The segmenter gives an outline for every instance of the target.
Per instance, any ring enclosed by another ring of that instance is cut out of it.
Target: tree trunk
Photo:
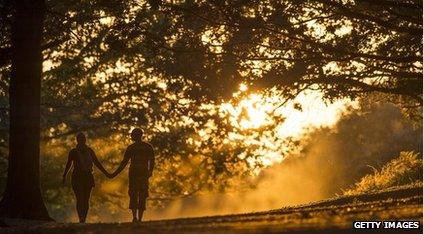
[[[7,218],[14,218],[40,220],[51,220],[43,201],[39,184],[39,152],[40,130],[40,99],[42,64],[42,59],[41,46],[45,4],[44,0],[17,0],[13,2],[14,11],[14,16],[12,26],[12,67],[9,91],[10,113],[9,161],[6,189],[0,204],[0,217]]]

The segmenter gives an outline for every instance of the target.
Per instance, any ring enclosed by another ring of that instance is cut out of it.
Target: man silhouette
[[[129,146],[126,150],[122,161],[114,173],[110,174],[112,178],[119,174],[126,166],[131,159],[131,163],[129,169],[129,189],[128,193],[130,198],[129,209],[131,209],[133,217],[133,222],[141,221],[143,213],[146,208],[146,200],[148,196],[148,180],[151,176],[153,172],[155,162],[153,149],[151,145],[142,141],[143,131],[137,127],[131,133],[131,137],[134,143]]]
[[[94,152],[91,148],[86,145],[86,138],[83,133],[79,133],[76,137],[77,145],[69,153],[68,158],[63,175],[63,184],[67,183],[66,182],[66,176],[72,165],[73,165],[72,180],[72,188],[76,197],[76,206],[80,224],[81,223],[85,223],[89,207],[89,200],[92,189],[95,185],[93,176],[92,171],[93,164],[102,172],[107,176],[110,177],[110,174],[106,171],[97,158]]]

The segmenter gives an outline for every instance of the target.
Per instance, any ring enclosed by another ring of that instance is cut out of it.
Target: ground
[[[371,233],[423,233],[422,227],[423,217],[423,186],[406,186],[388,189],[384,191],[351,196],[340,196],[336,198],[294,207],[285,207],[280,209],[254,213],[180,219],[142,222],[138,223],[69,224],[52,223],[34,224],[24,227],[9,227],[0,229],[1,233],[88,233],[92,234],[139,233],[170,233],[174,234],[191,233],[241,233],[340,233],[364,233],[364,231],[352,229],[352,222],[356,220],[380,221],[387,220],[413,220],[420,221],[420,229],[386,230],[388,229],[367,230]]]

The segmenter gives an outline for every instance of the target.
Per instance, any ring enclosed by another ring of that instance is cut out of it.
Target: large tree
[[[12,9],[13,14],[12,23],[12,43],[11,56],[12,60],[11,75],[9,87],[10,120],[9,141],[9,163],[6,188],[0,203],[0,216],[8,218],[19,218],[43,220],[48,220],[50,219],[42,198],[39,182],[39,153],[40,131],[40,100],[42,61],[41,48],[43,24],[45,8],[44,0],[19,0],[13,2]]]
[[[164,55],[157,59],[162,63],[175,66],[157,66],[169,75],[179,75],[192,78],[208,87],[219,87],[214,82],[221,81],[221,89],[232,89],[241,81],[260,87],[280,87],[290,97],[305,89],[314,89],[323,92],[326,98],[355,97],[375,92],[401,96],[410,99],[418,106],[422,104],[422,1],[398,0],[354,0],[350,1],[332,0],[312,0],[304,1],[288,0],[242,1],[194,1],[164,2],[159,9],[163,14],[160,21],[169,23],[162,28],[166,33],[155,37],[156,43]],[[210,68],[215,72],[211,76]],[[152,65],[158,61],[153,60]]]
[[[117,2],[101,1],[70,3],[59,1],[50,1],[46,34],[45,55],[55,64],[46,76],[49,81],[59,80],[67,84],[84,80],[92,80],[101,73],[120,64],[132,68],[123,75],[105,77],[106,83],[126,82],[129,78],[142,73],[146,76],[159,76],[175,84],[175,80],[192,82],[188,92],[194,100],[205,101],[201,97],[214,100],[231,96],[241,82],[260,88],[267,87],[278,87],[289,99],[305,89],[319,90],[329,99],[348,97],[354,98],[376,92],[400,97],[401,104],[420,108],[422,101],[422,52],[421,33],[422,5],[421,1],[399,0],[371,1],[367,0],[345,1],[336,0],[326,1],[314,0],[302,1],[290,0],[242,1],[133,1]],[[0,61],[6,61],[9,48],[5,46]],[[58,107],[53,103],[45,103],[47,107]]]

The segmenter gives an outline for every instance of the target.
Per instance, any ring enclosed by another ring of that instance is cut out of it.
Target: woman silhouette
[[[72,164],[74,168],[72,174],[72,188],[75,194],[76,198],[76,207],[80,223],[85,223],[85,222],[89,207],[89,200],[92,189],[95,186],[94,179],[92,172],[92,168],[93,164],[101,171],[107,176],[111,176],[103,167],[98,160],[94,152],[91,148],[86,145],[86,138],[83,133],[79,133],[76,137],[77,143],[76,147],[69,152],[68,158],[65,169],[63,175],[63,183],[65,184],[66,180],[66,176]]]

